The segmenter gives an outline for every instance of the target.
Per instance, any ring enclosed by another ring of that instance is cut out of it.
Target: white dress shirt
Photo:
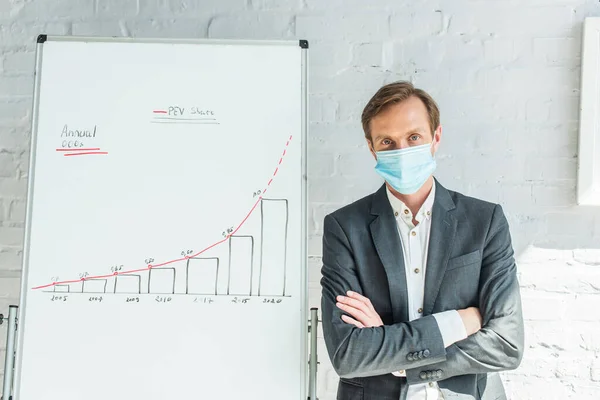
[[[432,209],[435,197],[435,181],[431,191],[420,209],[414,217],[418,224],[413,225],[413,214],[407,206],[387,189],[387,194],[396,218],[397,226],[402,245],[407,283],[409,320],[413,320],[423,316],[423,304],[425,285],[425,275],[431,225]],[[466,329],[459,314],[455,309],[433,314],[438,324],[445,348],[453,343],[467,337]],[[414,384],[409,386],[407,400],[442,400],[443,396],[436,381],[424,384]],[[397,376],[405,376],[405,370],[392,373]]]

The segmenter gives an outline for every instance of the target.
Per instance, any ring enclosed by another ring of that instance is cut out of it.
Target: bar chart
[[[108,280],[106,279],[91,279],[83,281],[82,286],[82,292],[103,293],[107,292],[107,288]]]
[[[141,275],[127,274],[122,274],[114,277],[114,288],[113,293],[133,294],[137,294],[141,293]]]
[[[229,260],[227,294],[230,295],[252,295],[252,286],[254,255],[254,246],[255,242],[253,236],[230,236],[228,242],[228,256]]]
[[[186,294],[209,295],[217,295],[219,276],[219,265],[220,261],[218,257],[195,257],[188,259],[186,266]]]
[[[143,294],[161,294],[247,296],[286,296],[286,281],[289,211],[288,199],[265,198],[260,197],[248,217],[255,220],[248,232],[237,232],[218,242],[200,255],[194,255],[170,262],[168,266],[152,266],[127,272],[116,272],[107,276],[83,278],[75,281],[57,283],[49,287],[47,291],[63,293],[116,294],[138,295]]]
[[[287,260],[288,201],[284,199],[263,199],[261,202],[261,234],[260,265],[258,295],[279,296],[285,296],[285,288]]]

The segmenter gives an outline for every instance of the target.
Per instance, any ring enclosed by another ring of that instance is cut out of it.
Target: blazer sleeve
[[[487,373],[515,369],[519,366],[523,355],[524,341],[524,328],[519,287],[516,268],[508,223],[500,205],[496,205],[486,240],[484,245],[479,287],[479,307],[483,320],[481,330],[463,340],[457,342],[448,347],[446,360],[423,368],[419,366],[406,371],[407,383],[412,384],[445,379],[458,375]]]
[[[336,296],[345,294],[348,290],[363,293],[356,271],[356,266],[351,246],[345,233],[336,219],[330,213],[324,220],[322,280],[322,325],[327,350],[333,366],[338,375],[345,378],[381,375],[404,369],[421,367],[446,360],[446,350],[435,317],[427,316],[410,322],[376,327],[358,328],[341,320],[342,312],[336,305]]]

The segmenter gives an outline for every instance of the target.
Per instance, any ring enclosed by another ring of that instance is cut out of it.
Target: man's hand
[[[481,329],[482,321],[482,317],[478,308],[474,307],[470,307],[466,309],[457,310],[460,316],[461,317],[467,333],[467,337],[475,333]]]
[[[348,291],[346,296],[337,296],[337,301],[336,306],[352,316],[353,318],[349,317],[346,315],[342,315],[342,320],[347,323],[355,325],[359,328],[370,327],[377,327],[384,324],[369,299],[355,292]]]

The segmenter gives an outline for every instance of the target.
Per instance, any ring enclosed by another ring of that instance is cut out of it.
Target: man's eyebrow
[[[426,130],[421,127],[417,127],[407,131],[406,134],[407,135],[409,135],[415,133],[424,134]]]
[[[416,133],[420,134],[424,134],[426,130],[422,128],[414,128],[404,132],[402,135],[404,137],[409,136]],[[376,135],[372,135],[374,141],[382,138],[391,138],[392,136],[387,133],[380,133]]]

